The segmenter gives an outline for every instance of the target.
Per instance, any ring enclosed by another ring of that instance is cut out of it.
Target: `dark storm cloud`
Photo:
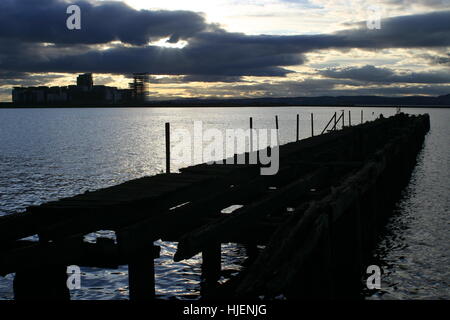
[[[442,9],[447,9],[450,5],[450,0],[384,0],[383,3],[396,6],[401,8],[410,7],[413,5],[420,5],[425,7],[429,7],[437,9],[441,8]]]
[[[232,76],[210,75],[190,75],[188,76],[177,76],[161,77],[149,76],[148,82],[154,84],[181,84],[195,82],[219,82],[228,83],[245,82],[242,77],[238,76]]]
[[[157,75],[184,75],[186,80],[199,79],[206,81],[213,79],[238,79],[243,76],[285,76],[290,72],[289,67],[305,63],[304,53],[330,48],[346,50],[352,48],[373,49],[384,48],[441,47],[450,45],[450,11],[398,17],[383,20],[381,30],[369,30],[363,22],[349,30],[326,35],[303,35],[285,36],[251,35],[227,32],[213,25],[206,24],[203,17],[197,13],[182,11],[163,11],[135,10],[119,2],[74,2],[82,6],[82,31],[70,31],[65,28],[67,2],[55,0],[22,0],[18,1],[2,0],[0,4],[0,70],[28,72],[88,72],[122,74],[137,72],[146,72]],[[172,42],[185,38],[189,44],[183,48],[163,48],[146,44],[150,38],[155,39],[171,36]],[[113,44],[110,49],[104,50],[99,44],[107,44],[114,40],[120,40],[121,44]],[[41,42],[54,43],[47,47]]]
[[[136,10],[121,2],[111,1],[98,2],[79,1],[67,2],[59,0],[1,0],[0,5],[0,37],[20,39],[23,41],[56,43],[61,44],[87,44],[106,43],[117,40],[126,43],[141,45],[145,44],[152,40],[168,37],[171,37],[174,41],[180,39],[186,39],[207,28],[204,17],[197,13],[186,11],[160,11]],[[81,9],[82,16],[81,23],[82,29],[74,32],[66,28],[66,20],[68,16],[65,11],[70,4],[77,4]]]
[[[278,66],[301,64],[304,59],[299,55],[291,55],[275,54],[264,56],[259,56],[253,51],[244,51],[234,59],[229,59],[224,55],[207,50],[200,52],[194,47],[182,49],[164,48],[153,46],[146,47],[122,47],[109,50],[93,50],[82,54],[61,56],[37,62],[32,59],[22,59],[20,63],[15,66],[15,70],[34,72],[50,71],[55,72],[87,72],[123,74],[135,72],[147,72],[152,74],[173,75],[241,76],[249,75],[258,76],[283,76],[291,71]]]
[[[184,82],[226,82],[230,83],[239,82],[243,82],[242,77],[238,76],[232,76],[212,75],[189,75],[191,76],[186,76],[182,78],[183,83]]]
[[[393,83],[450,83],[450,73],[445,71],[423,72],[411,72],[398,74],[392,70],[387,68],[380,68],[370,65],[360,67],[334,68],[319,71],[320,74],[329,78],[342,79],[348,79],[366,82]]]
[[[366,28],[366,22],[359,23],[357,29],[341,31],[335,35],[342,37],[343,44],[351,48],[366,48],[370,49],[383,48],[445,47],[450,45],[450,11],[439,11],[430,13],[395,17],[382,20],[381,29],[377,29],[373,30]]]
[[[310,96],[321,96],[360,95],[400,96],[413,94],[431,95],[436,96],[446,94],[450,91],[450,85],[410,85],[401,87],[381,84],[368,86],[359,81],[343,79],[306,79],[302,81],[284,81],[276,83],[265,82],[261,83],[235,84],[230,84],[218,85],[208,90],[209,98],[225,96],[246,97],[287,97]],[[204,95],[203,89],[199,88],[186,86],[182,88],[193,96]]]
[[[301,35],[285,36],[263,35],[248,35],[237,33],[231,33],[221,30],[213,32],[201,32],[190,40],[193,46],[203,50],[213,50],[220,55],[224,53],[214,50],[225,49],[225,54],[233,58],[240,54],[242,50],[254,50],[256,55],[285,54],[304,53],[322,49],[335,48],[347,49],[352,48],[372,49],[385,48],[405,48],[444,47],[450,45],[450,11],[439,11],[430,13],[395,17],[382,20],[382,28],[373,30],[367,28],[366,22],[357,23],[354,28],[326,35]]]

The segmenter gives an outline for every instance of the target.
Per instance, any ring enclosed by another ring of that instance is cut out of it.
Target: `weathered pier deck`
[[[153,242],[159,240],[179,242],[174,260],[187,259],[199,253],[203,255],[204,296],[227,298],[275,297],[281,294],[289,298],[316,297],[334,298],[350,296],[360,284],[360,279],[380,227],[409,177],[429,126],[429,117],[399,114],[393,117],[381,119],[280,146],[280,170],[276,176],[260,176],[260,165],[199,165],[186,168],[175,174],[162,174],[138,179],[116,186],[28,208],[26,212],[0,217],[0,276],[15,272],[14,289],[16,299],[69,299],[66,283],[66,267],[70,265],[115,268],[128,264],[130,299],[151,299],[155,296],[154,275],[154,259],[160,254]],[[237,276],[223,285],[218,285],[221,269],[221,243],[243,243],[248,250],[248,267]],[[117,240],[98,238],[96,244],[82,241],[85,235],[100,230],[114,230]],[[21,240],[32,235],[38,235],[39,242]],[[224,208],[239,205],[232,213],[225,213]]]

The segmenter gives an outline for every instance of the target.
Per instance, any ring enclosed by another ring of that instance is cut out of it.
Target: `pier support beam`
[[[135,259],[129,263],[128,267],[129,279],[129,294],[130,300],[149,300],[154,298],[155,294],[154,266],[154,262],[153,258],[146,257],[148,258]]]
[[[166,157],[166,173],[169,174],[170,172],[171,154],[170,155],[171,150],[170,143],[170,123],[166,123],[165,126],[165,133]]]
[[[253,152],[253,119],[254,118],[250,117],[250,136],[249,147],[249,151],[250,153]]]
[[[202,251],[202,279],[201,292],[202,296],[206,295],[217,285],[217,281],[220,279],[221,269],[221,243],[213,243]]]
[[[151,252],[147,251],[141,252],[141,255],[135,255],[130,258],[128,266],[129,290],[129,294],[130,300],[136,300],[140,301],[145,300],[152,300],[155,296],[155,278],[154,259],[159,256],[159,252],[160,248],[157,246],[151,246]]]
[[[54,265],[36,269],[29,269],[17,270],[13,283],[14,299],[20,301],[66,301],[70,300],[70,293],[67,284],[67,267],[63,265]]]

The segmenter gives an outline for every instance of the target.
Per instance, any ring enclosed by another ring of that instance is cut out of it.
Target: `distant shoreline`
[[[174,104],[155,104],[133,105],[15,105],[11,103],[0,103],[0,109],[109,109],[130,108],[128,109],[145,108],[262,108],[291,107],[293,108],[298,107],[331,107],[354,108],[395,108],[399,107],[404,108],[450,108],[450,105],[394,105],[390,104],[384,105],[372,105],[368,104],[362,105],[344,105],[339,104],[310,105],[312,104],[304,105],[300,104],[296,105],[286,104],[262,104],[254,105],[250,104],[246,105],[227,104],[210,104],[206,105],[191,104],[193,105],[183,104],[178,105]]]
[[[201,99],[197,98],[187,99],[127,101],[120,103],[107,102],[100,100],[74,100],[69,102],[39,103],[31,102],[27,101],[23,103],[17,102],[6,102],[0,103],[0,108],[222,108],[267,107],[341,107],[345,108],[352,107],[399,107],[422,108],[426,107],[443,108],[450,108],[450,94],[435,97],[425,96],[388,97],[382,96],[334,96],[300,97],[260,98],[241,98],[219,99]]]

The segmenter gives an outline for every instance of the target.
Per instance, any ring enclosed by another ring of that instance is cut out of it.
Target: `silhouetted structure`
[[[116,87],[112,87],[101,85],[94,85],[92,73],[86,73],[77,76],[77,85],[73,85],[58,87],[59,86],[51,87],[44,86],[34,87],[16,87],[13,89],[12,96],[13,103],[18,104],[36,105],[47,104],[103,104],[101,103],[109,104],[126,103],[132,101],[132,89],[119,89]]]
[[[132,83],[128,84],[130,85],[130,89],[132,92],[132,99],[135,101],[144,102],[146,99],[147,94],[148,90],[148,74],[144,73],[134,73],[133,76],[134,79]]]
[[[91,91],[93,88],[93,82],[92,73],[84,73],[86,74],[82,74],[77,77],[77,87],[86,92],[87,91]]]

